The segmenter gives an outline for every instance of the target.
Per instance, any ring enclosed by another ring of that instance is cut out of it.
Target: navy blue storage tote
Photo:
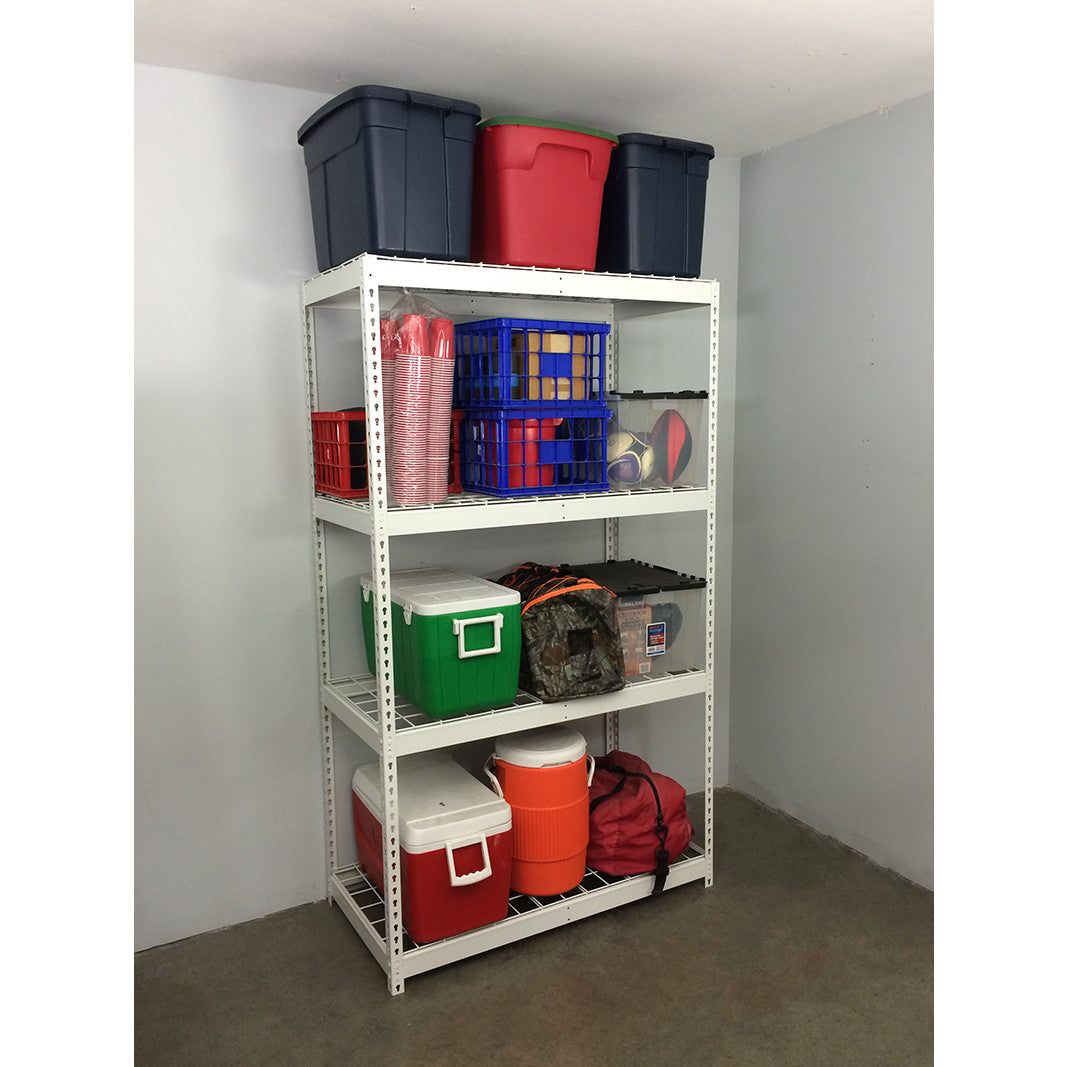
[[[611,159],[604,190],[596,268],[601,271],[697,278],[700,272],[707,180],[714,148],[708,144],[638,133],[620,135]]]
[[[475,128],[482,114],[474,103],[383,86],[363,85],[347,90],[316,111],[297,132],[307,168],[318,269],[324,271],[363,253],[469,261]]]

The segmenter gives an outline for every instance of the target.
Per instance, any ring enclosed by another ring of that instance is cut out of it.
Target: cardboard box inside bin
[[[608,465],[607,475],[611,490],[624,491],[649,487],[706,485],[706,440],[708,417],[708,392],[686,391],[654,393],[611,393],[607,398],[611,416],[608,426],[607,455]]]
[[[532,400],[586,400],[587,367],[585,337],[579,334],[572,335],[560,332],[532,331],[512,331],[512,373],[527,376],[527,399]],[[525,340],[525,368],[523,348]]]
[[[616,594],[616,616],[622,643],[626,677],[646,677],[705,667],[704,620],[706,580],[635,560],[561,566],[568,572],[591,578]]]

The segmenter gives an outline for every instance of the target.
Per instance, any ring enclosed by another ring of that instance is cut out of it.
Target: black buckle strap
[[[668,874],[669,864],[669,852],[666,847],[667,828],[662,819],[662,811],[660,811],[657,821],[656,834],[660,843],[660,848],[656,850],[655,855],[656,861],[655,880],[652,892],[653,895],[660,893],[663,889]]]

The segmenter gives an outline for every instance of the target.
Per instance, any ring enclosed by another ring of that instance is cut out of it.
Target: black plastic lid
[[[302,142],[311,129],[331,113],[355,100],[362,99],[380,99],[451,112],[459,112],[473,115],[476,121],[481,117],[480,106],[470,102],[380,85],[360,85],[349,89],[335,97],[320,108],[298,130],[298,144]]]
[[[608,402],[613,399],[632,400],[700,400],[707,399],[709,395],[706,390],[697,391],[693,390],[688,390],[669,392],[646,392],[638,390],[630,392],[612,392],[607,395]]]
[[[623,561],[610,561],[577,565],[561,564],[559,570],[576,576],[589,578],[622,597],[629,596],[649,595],[661,592],[702,588],[706,587],[706,579],[684,574],[670,569],[630,559]]]
[[[659,148],[667,148],[694,154],[705,155],[710,159],[714,158],[714,148],[710,144],[649,134],[637,133],[627,133],[618,136],[618,141],[621,146],[629,143],[647,145]]]

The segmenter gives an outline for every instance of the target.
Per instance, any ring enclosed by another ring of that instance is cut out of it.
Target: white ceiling
[[[135,61],[333,94],[360,84],[390,85],[475,102],[484,116],[521,115],[591,126],[614,133],[643,132],[707,142],[722,156],[744,156],[933,91],[934,0],[590,0],[135,0]]]

